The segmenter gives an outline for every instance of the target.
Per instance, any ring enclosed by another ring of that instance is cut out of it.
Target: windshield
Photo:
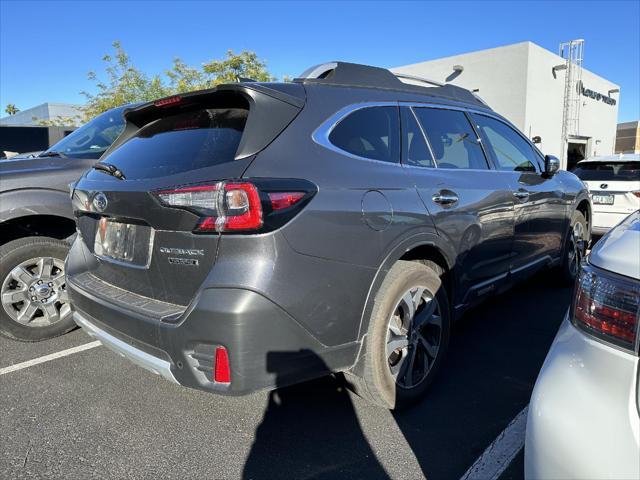
[[[98,159],[123,131],[125,124],[122,114],[124,108],[116,108],[100,115],[76,130],[52,146],[44,153],[51,152],[58,152],[63,155],[68,157],[75,158]]]
[[[629,181],[640,180],[640,162],[589,162],[580,164],[571,171],[582,180],[623,181]]]

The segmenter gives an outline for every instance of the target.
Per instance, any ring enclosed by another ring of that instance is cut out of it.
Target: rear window
[[[640,180],[640,162],[592,162],[580,164],[571,171],[575,174],[582,180],[630,181],[636,181]]]
[[[127,179],[151,178],[171,175],[233,161],[243,133],[249,110],[234,108],[230,109],[204,109],[158,119],[142,128],[130,139],[103,160],[118,167],[125,175]]]
[[[370,107],[357,110],[346,117],[332,130],[329,136],[329,141],[338,148],[356,156],[374,160],[395,163],[399,163],[400,151],[400,132],[398,107]]]

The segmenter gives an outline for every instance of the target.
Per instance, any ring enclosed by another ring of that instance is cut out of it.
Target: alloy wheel
[[[52,257],[40,257],[24,261],[11,270],[4,280],[0,290],[2,307],[12,320],[20,324],[32,327],[40,327],[49,326],[67,318],[71,313],[67,298],[63,261]]]
[[[574,277],[576,275],[583,255],[583,249],[585,232],[583,224],[580,222],[576,222],[573,227],[571,232],[570,243],[568,251],[569,270]]]
[[[438,354],[442,339],[442,321],[440,308],[437,299],[423,287],[413,287],[402,296],[395,307],[388,323],[386,342],[386,356],[389,370],[398,387],[406,389],[415,388],[425,380],[435,361]]]

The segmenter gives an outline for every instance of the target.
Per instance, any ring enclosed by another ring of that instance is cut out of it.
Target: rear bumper
[[[526,480],[545,479],[640,478],[640,418],[637,401],[638,357],[620,351],[587,337],[565,319],[543,365],[533,392],[529,409],[525,448],[525,476]]]
[[[616,212],[598,211],[597,206],[595,206],[592,214],[593,218],[592,223],[592,233],[600,235],[607,233],[612,228],[626,218],[631,212],[624,212],[620,213]]]
[[[73,317],[75,323],[83,329],[89,335],[101,341],[103,345],[145,369],[159,375],[168,380],[174,383],[178,383],[171,370],[171,363],[167,361],[149,354],[117,338],[90,321],[87,317],[78,312],[74,312]]]
[[[74,275],[67,275],[67,288],[77,324],[112,350],[144,368],[182,385],[225,395],[239,395],[258,390],[284,386],[344,369],[353,363],[357,349],[357,343],[329,348],[321,344],[280,307],[256,292],[237,288],[212,288],[201,291],[198,297],[177,320],[167,321],[143,315],[139,312],[101,298],[74,281]],[[231,383],[218,383],[213,380],[215,350],[220,345],[228,350],[231,372]]]

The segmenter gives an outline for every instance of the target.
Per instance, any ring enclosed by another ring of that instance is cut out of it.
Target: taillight
[[[313,185],[305,181],[262,181],[254,182],[236,181],[224,181],[201,185],[188,186],[153,192],[162,204],[168,207],[183,208],[193,212],[200,216],[194,231],[201,233],[224,232],[256,232],[267,231],[277,228],[297,214],[297,207],[301,207],[315,192]],[[271,191],[292,186],[300,187],[300,191]]]
[[[640,190],[638,191],[632,191],[631,193],[635,196],[639,198],[640,198]]]
[[[640,303],[640,282],[635,280],[599,269],[587,264],[583,264],[576,285],[576,289],[572,315],[572,323],[579,328],[596,337],[630,351],[635,352],[638,346]]]

